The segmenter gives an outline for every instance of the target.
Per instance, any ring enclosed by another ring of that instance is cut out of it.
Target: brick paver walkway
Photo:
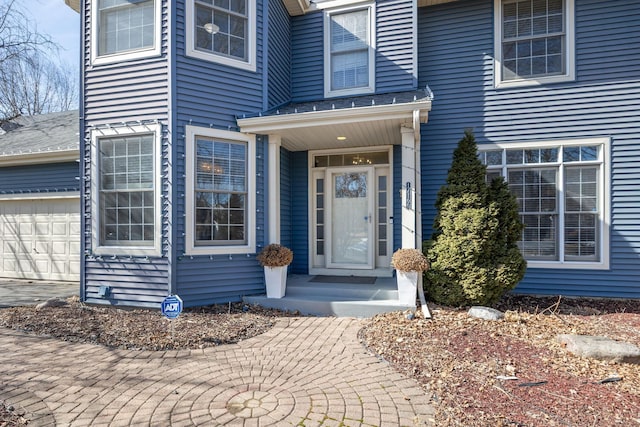
[[[367,352],[358,341],[357,333],[362,324],[356,318],[281,318],[275,327],[267,333],[240,343],[201,350],[156,352],[107,349],[96,345],[67,343],[55,339],[32,336],[0,328],[0,399],[25,409],[32,420],[31,426],[206,426],[210,425],[259,426],[398,426],[431,425],[433,412],[426,395],[413,380],[407,379]]]

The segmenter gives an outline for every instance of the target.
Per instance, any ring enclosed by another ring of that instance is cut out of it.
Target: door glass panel
[[[387,176],[381,175],[378,178],[377,198],[378,196],[378,213],[377,217],[378,221],[378,256],[387,256],[387,190]]]
[[[331,253],[332,263],[341,264],[369,265],[369,224],[370,218],[368,198],[368,176],[366,172],[353,172],[351,173],[336,173],[332,175],[333,190],[332,211],[332,238]]]
[[[324,255],[324,241],[325,243],[324,229],[324,179],[316,179],[316,219],[315,217],[316,224],[316,255]]]

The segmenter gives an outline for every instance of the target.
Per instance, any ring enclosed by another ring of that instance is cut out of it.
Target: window
[[[93,245],[95,254],[160,255],[160,226],[158,199],[159,179],[157,153],[157,144],[160,126],[153,126],[138,126],[130,128],[112,128],[93,131],[92,148],[96,166],[92,173],[92,193]]]
[[[535,146],[512,144],[479,148],[481,160],[487,165],[487,177],[491,179],[497,176],[504,176],[511,191],[517,198],[521,218],[525,226],[520,248],[530,266],[548,267],[553,266],[589,268],[607,268],[608,222],[608,175],[607,171],[608,141],[600,138],[560,143],[555,142],[539,143]]]
[[[255,144],[252,137],[240,133],[187,126],[187,148],[186,247],[186,254],[245,253],[255,253],[254,233],[255,215],[255,164]]]
[[[496,56],[495,71],[497,87],[546,83],[574,80],[574,0],[495,0],[496,8],[495,48]]]
[[[364,8],[325,12],[325,96],[333,96],[370,93],[374,91],[374,75],[375,57],[374,32],[372,26],[374,13],[372,4]]]
[[[102,63],[126,60],[159,54],[159,35],[160,27],[158,23],[160,14],[160,0],[95,0],[92,4],[92,29],[92,63]]]
[[[256,69],[255,61],[256,26],[255,22],[256,8],[256,0],[189,0],[187,4],[187,15],[189,20],[187,34],[187,55],[253,71]]]

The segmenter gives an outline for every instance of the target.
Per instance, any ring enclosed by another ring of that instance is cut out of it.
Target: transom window
[[[496,84],[531,82],[556,81],[560,78],[565,80],[573,75],[573,0],[496,0],[497,12],[496,35]]]
[[[520,248],[527,261],[567,265],[573,263],[584,268],[584,263],[605,264],[606,241],[608,234],[605,207],[605,145],[598,140],[581,143],[530,148],[513,147],[492,149],[480,148],[480,158],[487,166],[487,179],[502,176],[507,180],[511,192],[516,196],[522,221],[525,225]]]
[[[326,35],[325,51],[326,67],[325,91],[329,96],[335,95],[365,93],[372,92],[374,87],[373,69],[375,60],[374,51],[374,39],[372,26],[373,6],[369,6],[363,9],[336,11],[327,12],[325,29]]]
[[[188,0],[187,5],[188,26],[187,35],[187,55],[203,59],[218,62],[236,67],[255,71],[255,42],[256,34],[255,19],[256,9],[255,0]]]
[[[92,60],[97,63],[132,59],[145,56],[159,54],[159,24],[160,4],[159,0],[96,0],[92,5],[93,9],[92,32]]]
[[[251,253],[255,252],[255,142],[254,137],[236,132],[190,126],[186,126],[187,153],[186,178],[187,185],[185,206],[186,216],[185,253],[190,255],[205,254],[218,254]]]
[[[91,206],[93,252],[97,254],[160,255],[161,228],[159,212],[158,193],[160,186],[159,169],[156,146],[160,133],[160,125],[151,125],[92,130],[92,156],[95,160],[97,167],[92,168],[92,208]]]

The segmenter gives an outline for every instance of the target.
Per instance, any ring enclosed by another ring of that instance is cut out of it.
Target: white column
[[[280,243],[280,157],[281,135],[270,135],[268,137],[268,217],[268,243]]]
[[[402,248],[416,248],[416,168],[415,145],[415,136],[413,127],[402,126],[401,130],[402,138],[402,165],[401,174],[402,184],[401,193],[401,208]]]

